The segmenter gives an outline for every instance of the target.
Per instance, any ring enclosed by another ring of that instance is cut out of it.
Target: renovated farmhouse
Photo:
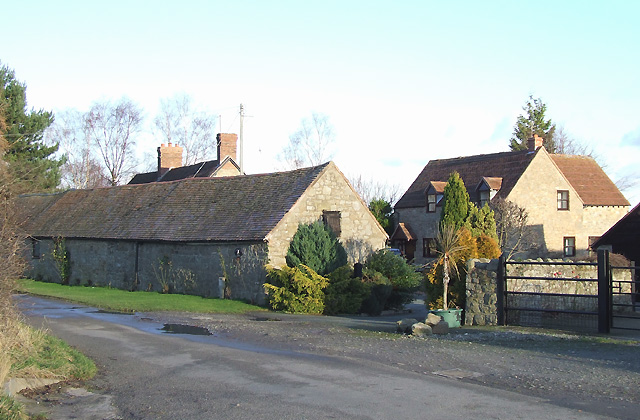
[[[443,191],[450,174],[455,171],[459,173],[467,189],[471,200],[480,207],[495,200],[502,199],[512,202],[527,210],[529,228],[523,252],[517,257],[582,257],[589,252],[590,245],[628,211],[629,203],[595,160],[587,156],[549,154],[542,145],[542,137],[529,138],[529,150],[479,155],[430,161],[395,206],[398,226],[391,238],[392,244],[400,249],[411,259],[420,264],[425,263],[437,255],[434,246],[441,209]]]

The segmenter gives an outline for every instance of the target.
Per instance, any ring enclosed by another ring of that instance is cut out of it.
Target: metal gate
[[[640,331],[640,307],[638,304],[638,294],[640,291],[640,283],[639,279],[640,273],[640,267],[636,266],[632,267],[614,266],[610,264],[611,276],[610,300],[611,304],[610,319],[610,329]],[[613,279],[621,276],[612,276],[616,272],[628,275],[628,279],[621,280]]]
[[[531,262],[506,261],[501,258],[497,280],[497,294],[498,324],[503,325],[516,325],[590,332],[610,333],[611,329],[640,330],[640,313],[637,304],[640,285],[638,278],[640,267],[618,266],[611,266],[608,251],[598,251],[598,263],[580,262]],[[550,276],[517,275],[517,265],[563,267]],[[577,276],[566,274],[573,267],[586,267],[597,268],[590,277]],[[616,276],[612,276],[613,270],[618,271]]]

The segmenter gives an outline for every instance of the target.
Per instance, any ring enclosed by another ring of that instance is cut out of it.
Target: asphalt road
[[[161,333],[161,325],[143,316],[115,315],[56,301],[22,296],[21,305],[30,323],[37,326],[43,325],[53,333],[95,360],[99,368],[98,377],[87,382],[86,387],[99,397],[94,404],[111,409],[83,415],[81,404],[66,404],[67,411],[50,411],[49,419],[70,418],[173,419],[429,419],[433,418],[466,419],[592,419],[605,417],[557,406],[547,401],[510,392],[462,382],[428,373],[420,374],[371,361],[262,347],[220,337]],[[41,411],[47,411],[44,402]]]

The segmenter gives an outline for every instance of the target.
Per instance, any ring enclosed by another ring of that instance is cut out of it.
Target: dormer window
[[[483,177],[479,183],[476,188],[477,196],[477,204],[479,208],[483,207],[491,201],[496,195],[501,188],[502,184],[502,178],[496,177]]]
[[[431,181],[427,187],[425,191],[426,197],[426,213],[435,213],[438,203],[442,200],[443,196],[444,187],[446,186],[446,182]]]

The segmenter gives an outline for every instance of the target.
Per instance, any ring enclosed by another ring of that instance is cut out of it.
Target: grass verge
[[[103,287],[68,286],[25,279],[21,279],[17,283],[16,291],[40,296],[53,297],[80,303],[99,308],[122,312],[142,312],[165,311],[211,313],[244,313],[252,311],[265,311],[261,307],[234,300],[211,298],[204,298],[192,295],[164,294],[140,291],[133,292]]]
[[[0,348],[2,357],[0,359],[0,384],[4,383],[8,378],[49,378],[63,381],[70,380],[85,380],[94,376],[97,370],[93,361],[71,347],[63,341],[40,330],[33,329],[19,320],[18,316],[14,314],[13,316],[6,316],[2,323],[0,330]],[[29,419],[22,406],[11,397],[0,392],[0,419]]]

